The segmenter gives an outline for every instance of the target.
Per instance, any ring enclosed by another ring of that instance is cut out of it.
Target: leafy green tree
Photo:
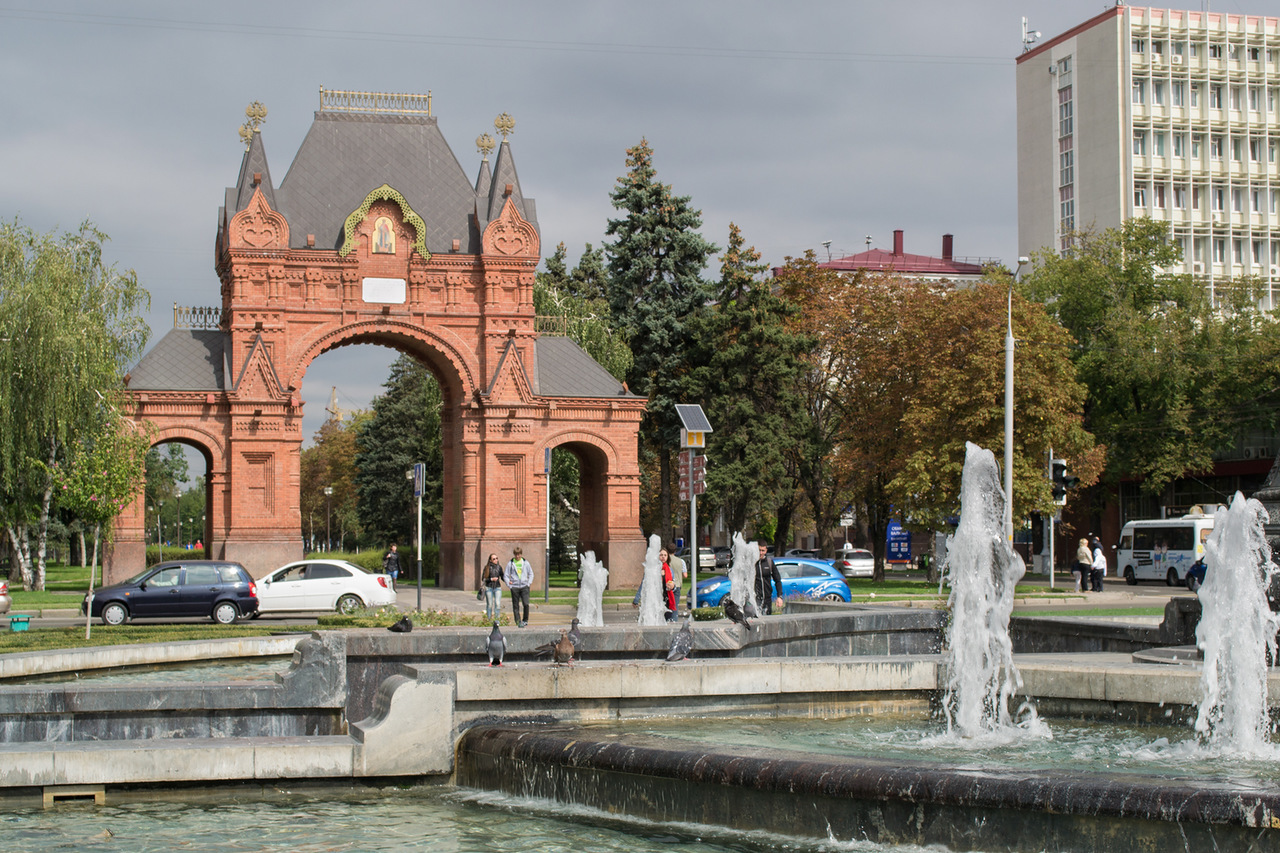
[[[180,514],[179,502],[182,495],[182,486],[189,478],[189,467],[182,445],[177,442],[169,442],[149,449],[145,457],[145,525],[150,534],[156,534],[158,530],[173,531]]]
[[[313,544],[326,539],[326,528],[331,528],[336,542],[345,543],[347,533],[359,540],[363,533],[359,509],[359,497],[356,481],[357,434],[372,415],[366,412],[356,412],[344,417],[329,417],[315,433],[313,445],[303,450],[301,459],[300,508],[306,534]],[[324,494],[324,488],[333,488],[331,497]]]
[[[107,236],[85,222],[76,233],[38,234],[16,221],[0,224],[0,519],[20,566],[24,589],[43,589],[48,528],[53,496],[53,470],[74,446],[86,440],[101,423],[103,407],[115,405],[124,392],[123,373],[142,353],[148,331],[140,313],[150,304],[133,271],[122,272],[102,261],[102,245]]]
[[[1203,285],[1190,276],[1164,273],[1180,256],[1180,248],[1169,240],[1167,224],[1136,218],[1100,234],[1087,231],[1075,235],[1071,252],[1061,256],[1047,250],[1034,254],[1035,269],[1021,281],[1021,293],[1040,304],[1069,331],[1078,346],[1070,350],[1081,380],[1088,388],[1084,425],[1106,446],[1106,479],[1137,478],[1154,494],[1176,478],[1211,469],[1213,452],[1231,445],[1241,430],[1253,425],[1271,425],[1280,398],[1270,340],[1275,327],[1257,308],[1260,296],[1257,283],[1246,279],[1215,286],[1220,302],[1212,304]]]
[[[608,261],[607,293],[614,327],[620,330],[631,347],[633,362],[627,377],[630,389],[649,398],[641,432],[659,462],[657,522],[665,539],[672,534],[672,454],[678,445],[679,423],[673,406],[684,401],[691,343],[688,323],[706,307],[711,293],[702,275],[709,258],[719,249],[700,235],[701,212],[691,207],[689,197],[674,195],[670,186],[657,181],[652,150],[645,139],[627,151],[627,174],[619,178],[610,198],[615,208],[624,213],[622,218],[609,220],[605,234],[615,239],[604,247]]]
[[[409,356],[402,355],[391,367],[385,393],[374,399],[369,419],[361,424],[356,433],[355,482],[358,495],[358,517],[367,534],[381,545],[414,542],[417,522],[416,505],[411,482],[405,477],[415,463],[425,463],[426,471],[423,498],[423,541],[440,530],[442,506],[441,393],[438,383],[428,370]]]
[[[90,562],[89,595],[93,594],[100,540],[110,537],[112,523],[145,484],[144,461],[150,442],[149,435],[110,410],[106,410],[99,428],[68,449],[65,463],[56,464],[52,472],[57,503],[92,528],[93,554]],[[89,620],[86,612],[86,639],[90,635]]]
[[[721,259],[721,276],[714,306],[690,320],[693,398],[701,401],[715,430],[708,443],[707,492],[724,511],[731,531],[743,530],[753,509],[770,516],[796,492],[796,484],[787,467],[786,448],[802,440],[804,400],[798,391],[806,357],[814,340],[791,323],[798,309],[775,293],[771,283],[761,279],[768,268],[754,247],[745,247],[740,228],[730,222],[728,247]]]

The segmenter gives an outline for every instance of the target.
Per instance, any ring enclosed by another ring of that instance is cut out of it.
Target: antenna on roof
[[[826,240],[822,242],[822,244],[827,252],[829,262],[831,259],[831,254],[830,249],[832,242],[831,240]]]
[[[865,238],[865,243],[868,251],[870,251],[872,242],[872,236],[868,234]]]

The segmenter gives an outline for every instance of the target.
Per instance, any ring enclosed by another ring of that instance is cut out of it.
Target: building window
[[[1268,146],[1268,162],[1274,164],[1276,160],[1277,143],[1274,139],[1269,141]]]
[[[1219,186],[1212,189],[1212,209],[1219,212],[1225,210],[1225,190]]]
[[[1226,241],[1222,238],[1217,238],[1212,241],[1213,251],[1213,262],[1220,264],[1225,263],[1226,259]]]
[[[1240,213],[1244,213],[1244,194],[1242,189],[1238,188],[1234,188],[1232,191],[1232,208],[1234,212]]]
[[[1222,57],[1223,53],[1223,46],[1220,44],[1208,44],[1208,56],[1212,59],[1217,59]]]
[[[1059,90],[1059,136],[1069,136],[1073,131],[1073,116],[1072,87],[1068,86]]]
[[[1163,210],[1166,206],[1166,189],[1164,184],[1156,184],[1153,188],[1153,204],[1154,208]]]
[[[1173,156],[1181,158],[1185,157],[1186,139],[1186,135],[1181,133],[1175,133],[1173,136]]]
[[[1213,159],[1222,159],[1223,140],[1223,136],[1212,136],[1210,139],[1210,157]]]
[[[1262,97],[1262,92],[1261,87],[1255,86],[1249,87],[1249,110],[1256,112],[1261,111]]]
[[[1186,187],[1179,186],[1174,188],[1173,195],[1173,203],[1174,209],[1185,209],[1186,205]]]
[[[1151,46],[1151,51],[1153,56],[1161,56],[1164,52],[1164,42],[1160,41],[1152,41]]]
[[[1163,106],[1165,103],[1165,84],[1161,81],[1153,81],[1152,88],[1152,101],[1153,105],[1158,105]]]
[[[1262,140],[1257,138],[1252,138],[1249,140],[1250,160],[1254,162],[1261,162],[1262,158]]]
[[[1142,80],[1138,80],[1133,82],[1132,91],[1132,100],[1134,104],[1144,104],[1146,99],[1146,81]]]
[[[1243,141],[1241,137],[1235,136],[1231,138],[1231,159],[1238,162],[1243,159]]]
[[[1133,135],[1133,154],[1136,156],[1145,156],[1146,152],[1147,131],[1135,131]]]
[[[1242,107],[1242,87],[1238,86],[1230,87],[1230,107],[1234,110],[1240,110]]]
[[[1067,56],[1058,61],[1057,65],[1059,74],[1065,74],[1071,72],[1071,57]]]
[[[1250,61],[1259,61],[1260,57],[1260,47],[1253,46],[1248,48],[1248,56]]]
[[[1190,106],[1194,108],[1198,107],[1201,85],[1193,83],[1190,89]]]
[[[1262,212],[1262,192],[1256,188],[1251,191],[1251,212],[1258,213]]]
[[[1073,181],[1073,150],[1068,150],[1060,153],[1060,186],[1070,185]]]
[[[1252,263],[1256,266],[1260,266],[1263,264],[1264,252],[1264,243],[1260,240],[1254,240],[1252,243]]]
[[[1193,208],[1197,210],[1202,209],[1202,192],[1199,187],[1195,187],[1193,190],[1192,200],[1193,198]]]
[[[1185,51],[1185,43],[1179,41],[1177,42],[1172,42],[1172,53],[1178,56],[1182,56]]]
[[[1197,134],[1192,136],[1192,140],[1191,155],[1193,159],[1197,159],[1201,158],[1203,137],[1202,135]]]
[[[1243,241],[1240,239],[1233,239],[1232,242],[1233,262],[1237,265],[1243,265]]]
[[[1277,211],[1277,200],[1280,195],[1280,191],[1274,190],[1270,190],[1269,207],[1269,212],[1274,215]]]
[[[1145,51],[1145,40],[1141,39],[1132,39],[1132,52],[1136,54],[1143,54]]]
[[[1192,41],[1189,45],[1189,55],[1194,58],[1200,56],[1200,45]]]
[[[1157,132],[1153,133],[1154,155],[1158,157],[1166,157],[1166,134],[1163,132]]]
[[[1193,241],[1194,260],[1198,262],[1202,262],[1204,258],[1204,251],[1206,243],[1206,239],[1203,238]]]
[[[1144,208],[1146,207],[1146,192],[1145,187],[1134,187],[1134,205],[1135,209]]]
[[[1212,109],[1222,109],[1222,104],[1223,86],[1219,85],[1214,85],[1209,87],[1209,107]]]
[[[1229,58],[1234,61],[1239,61],[1241,57],[1241,45],[1229,45]]]
[[[1176,81],[1171,84],[1171,104],[1175,107],[1181,107],[1185,106],[1185,100],[1186,86],[1184,82],[1180,81]]]

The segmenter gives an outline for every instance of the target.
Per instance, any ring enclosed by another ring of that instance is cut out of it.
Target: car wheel
[[[103,607],[101,614],[101,618],[104,625],[117,626],[124,624],[128,620],[129,616],[127,608],[123,605],[117,602],[112,602]]]
[[[823,596],[823,600],[830,601],[843,601],[843,598],[837,593],[832,592]]]
[[[363,601],[357,596],[353,594],[347,594],[340,597],[336,604],[336,609],[338,613],[345,615],[351,615],[364,607]]]
[[[1137,583],[1137,579],[1132,566],[1125,568],[1124,575],[1127,584],[1134,587]]]
[[[1166,585],[1172,587],[1178,585],[1179,581],[1179,577],[1175,569],[1171,568],[1167,571],[1166,580]]]
[[[229,625],[235,623],[239,617],[239,613],[236,605],[227,601],[216,604],[212,613],[212,618],[217,624]]]

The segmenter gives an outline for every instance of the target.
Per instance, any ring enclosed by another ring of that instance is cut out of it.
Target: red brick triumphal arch
[[[646,401],[630,393],[568,338],[538,334],[532,289],[541,246],[534,203],[522,194],[507,138],[514,124],[504,113],[495,124],[502,137],[491,169],[489,157],[495,146],[487,133],[476,140],[483,157],[475,183],[469,181],[436,125],[428,97],[321,91],[321,106],[282,183],[273,186],[259,126],[266,109],[250,107],[240,174],[219,212],[214,264],[221,282],[221,308],[175,309],[175,324],[128,376],[138,419],[154,425],[156,443],[179,441],[200,449],[208,466],[205,542],[210,556],[241,561],[257,576],[303,553],[299,496],[303,377],[320,354],[355,343],[381,344],[411,355],[431,370],[441,385],[444,499],[441,538],[441,584],[474,589],[484,557],[521,545],[529,555],[541,555],[545,542],[545,450],[565,446],[580,460],[580,550],[594,550],[612,570],[613,584],[638,581],[644,545],[639,526],[638,426]],[[141,497],[119,518],[108,578],[122,577],[141,568],[146,535]]]

